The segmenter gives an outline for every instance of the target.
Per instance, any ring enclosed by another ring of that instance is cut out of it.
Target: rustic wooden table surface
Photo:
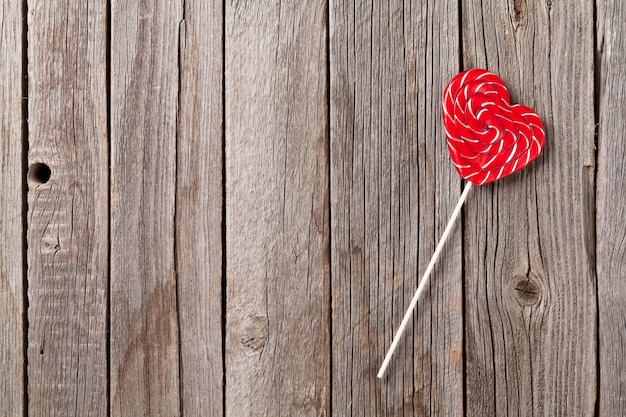
[[[626,415],[626,143],[626,3],[618,1],[488,0],[295,1],[113,0],[3,0],[0,15],[0,416],[619,416]],[[463,186],[449,159],[440,116],[441,93],[448,80],[460,70],[474,67],[491,69],[507,82],[513,100],[535,108],[546,126],[546,148],[538,160],[518,174],[473,190],[384,379],[374,377]]]

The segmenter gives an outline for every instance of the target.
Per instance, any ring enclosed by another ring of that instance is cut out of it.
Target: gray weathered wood
[[[276,2],[226,2],[226,254],[227,258],[226,371],[226,413],[231,416],[330,415],[329,233],[327,80],[326,71],[326,1]]]
[[[28,415],[32,417],[56,415],[104,416],[107,408],[106,335],[108,194],[107,163],[106,60],[106,10],[104,2],[87,2],[46,1],[28,3],[28,111],[29,117],[28,242]],[[45,164],[52,170],[49,180],[43,184],[42,170],[38,163]]]
[[[22,139],[24,123],[22,111],[22,88],[23,16],[20,2],[3,2],[0,6],[0,85],[0,161],[0,211],[2,218],[0,225],[0,331],[0,402],[0,417],[22,416],[24,408],[24,357],[23,341],[24,337],[23,264],[23,227],[22,208],[23,204],[22,179],[23,149]]]
[[[626,10],[623,3],[602,0],[597,2],[597,50],[599,61],[599,108],[597,195],[597,261],[599,316],[599,366],[600,370],[599,399],[599,416],[611,416],[626,415],[626,319],[626,225],[626,182],[624,174],[626,149],[626,136],[624,128],[626,117],[626,54]]]
[[[174,218],[175,213],[176,129],[179,74],[179,24],[182,18],[182,0],[161,0],[150,2],[136,0],[132,1],[113,1],[111,5],[111,229],[111,288],[110,297],[111,319],[110,340],[111,416],[131,416],[152,415],[175,416],[180,414],[179,393],[179,361],[174,244],[175,237]]]
[[[584,415],[617,416],[626,414],[626,306],[625,146],[626,92],[626,10],[619,2],[493,1],[294,1],[112,0],[109,20],[105,1],[4,1],[0,10],[0,416],[99,416],[192,415],[213,416],[283,415]],[[449,160],[440,118],[440,95],[460,65],[493,69],[509,86],[513,100],[536,108],[547,130],[545,153],[525,170],[495,184],[472,189],[462,223],[458,223],[383,381],[376,373],[463,186]],[[28,33],[28,122],[22,109],[24,33]],[[594,75],[597,82],[598,170],[594,173]],[[110,360],[107,364],[107,284],[110,277]],[[594,72],[594,6],[597,2],[597,65]],[[25,181],[28,186],[27,230],[23,223]],[[110,69],[110,119],[107,115],[107,65]],[[52,168],[49,180],[42,182],[42,163]],[[24,276],[28,281],[28,311],[24,311]],[[24,126],[29,132],[29,153],[24,155]],[[110,59],[107,64],[107,31],[111,32]]]
[[[448,80],[457,73],[459,64],[458,11],[456,1],[404,3],[400,2],[332,1],[330,10],[331,144],[331,167],[333,375],[333,413],[343,415],[462,415],[462,343],[461,224],[454,229],[407,331],[382,381],[375,378],[378,369],[460,194],[460,180],[449,160],[444,134],[440,119],[441,93]]]
[[[181,349],[180,353],[182,408],[186,416],[221,416],[223,411],[222,310],[222,175],[223,102],[222,98],[223,80],[223,1],[187,0],[184,4],[184,20],[181,24],[180,52],[181,62],[181,81],[177,155],[176,242]]]
[[[465,268],[467,416],[512,415],[593,416],[596,393],[596,297],[593,267],[594,260],[593,221],[594,120],[593,94],[593,1],[578,2],[536,1],[482,2],[478,0],[466,0],[462,2],[463,54],[465,68],[483,67],[498,73],[508,86],[513,100],[534,108],[543,120],[546,130],[546,147],[539,159],[519,173],[490,185],[475,189],[466,206],[464,236]]]

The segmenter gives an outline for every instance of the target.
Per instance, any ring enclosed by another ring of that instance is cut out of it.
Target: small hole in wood
[[[30,166],[29,171],[29,179],[33,182],[41,184],[44,184],[48,182],[51,176],[51,169],[47,164],[43,163],[35,163]]]
[[[39,355],[43,355],[44,354],[44,350],[42,348],[39,353],[41,354]]]

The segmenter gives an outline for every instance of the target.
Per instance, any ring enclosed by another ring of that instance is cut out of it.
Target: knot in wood
[[[61,250],[61,246],[59,241],[57,237],[43,237],[41,244],[41,254],[49,255],[50,254],[57,254]]]
[[[263,316],[254,315],[246,317],[240,322],[239,329],[239,341],[243,346],[252,351],[256,351],[260,350],[265,346],[268,336],[268,331],[267,318]]]
[[[514,16],[514,21],[517,26],[522,26],[525,24],[527,12],[527,7],[526,0],[514,0],[513,4]]]
[[[513,288],[512,292],[515,299],[523,306],[531,306],[537,303],[541,297],[541,287],[537,277],[533,274],[529,274],[526,276],[516,276],[512,282]]]

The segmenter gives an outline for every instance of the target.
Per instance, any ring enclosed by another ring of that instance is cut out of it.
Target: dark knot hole
[[[44,184],[48,182],[51,176],[51,169],[47,164],[43,163],[35,163],[30,166],[29,171],[29,179],[33,182],[41,184]]]

